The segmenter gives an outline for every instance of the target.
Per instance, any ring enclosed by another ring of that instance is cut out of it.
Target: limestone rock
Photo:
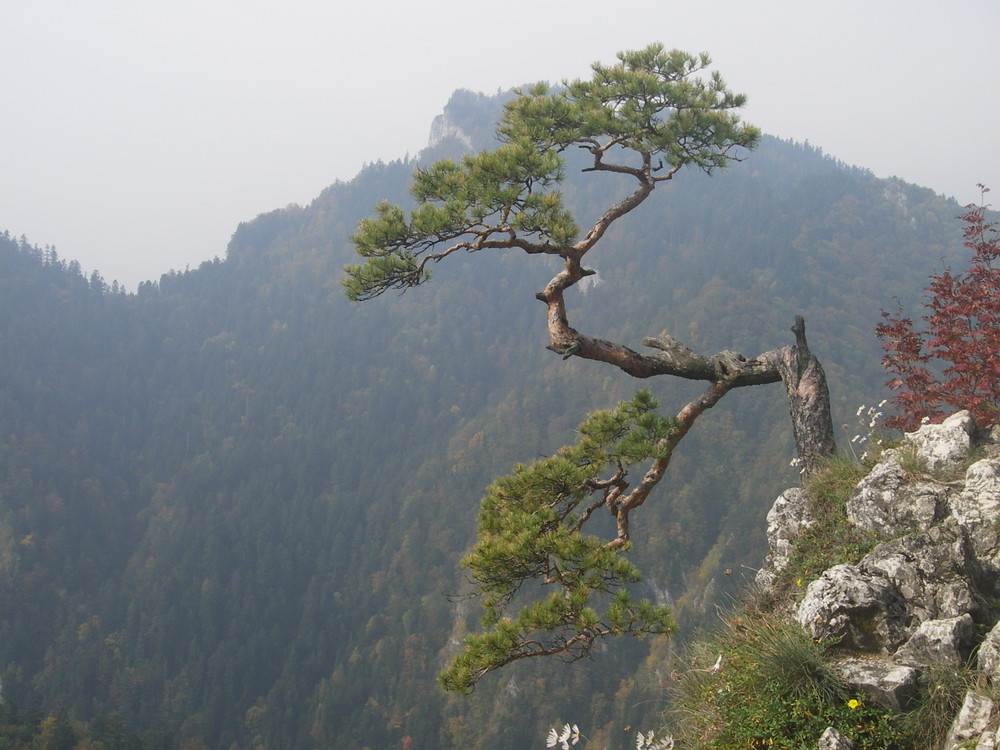
[[[939,424],[924,424],[916,432],[905,435],[903,440],[916,446],[920,457],[926,461],[928,471],[937,472],[951,469],[963,462],[968,454],[971,444],[972,436],[976,430],[975,422],[968,411],[963,410],[949,416]]]
[[[911,483],[896,455],[891,453],[875,467],[856,487],[847,504],[848,519],[857,526],[885,538],[895,536],[914,528],[926,530],[940,517],[947,497],[947,489],[927,482]]]
[[[840,647],[866,652],[884,653],[895,650],[907,637],[905,622],[905,604],[899,592],[886,577],[863,572],[853,565],[841,564],[829,569],[809,585],[797,611],[797,620],[814,640],[838,638]]]
[[[965,613],[976,613],[980,610],[979,599],[975,591],[980,586],[990,586],[990,576],[976,558],[976,554],[963,529],[953,520],[949,520],[926,531],[907,535],[881,544],[866,556],[859,566],[863,571],[886,577],[898,590],[904,599],[909,616],[918,622],[959,616]]]
[[[818,750],[852,750],[855,746],[853,742],[848,738],[844,736],[833,727],[828,727],[821,736],[818,745]]]
[[[981,735],[975,747],[975,750],[993,750],[997,747],[998,739],[998,731],[988,731]]]
[[[1000,622],[991,629],[982,642],[977,654],[977,668],[994,682],[1000,681]]]
[[[987,458],[1000,458],[1000,424],[995,424],[988,429],[979,432],[977,436],[977,445],[984,453]]]
[[[913,667],[901,665],[888,658],[849,658],[836,662],[833,666],[844,681],[850,688],[863,692],[867,697],[890,711],[902,712],[910,709],[919,694],[920,688],[919,682],[920,670]]]
[[[800,488],[790,488],[782,493],[775,502],[767,515],[767,535],[770,551],[764,565],[758,572],[756,578],[757,584],[766,587],[772,584],[776,573],[781,571],[787,564],[793,542],[811,522],[808,516],[805,491]]]
[[[958,667],[966,663],[976,639],[976,630],[971,616],[966,614],[962,616],[939,620],[930,620],[923,622],[912,636],[894,655],[894,660],[901,664],[911,666],[928,666],[934,664],[946,664]]]
[[[1000,510],[1000,459],[983,459],[972,464],[966,472],[964,488],[952,502],[951,512],[959,522],[965,525],[981,524],[991,522],[996,519]]]
[[[943,746],[944,750],[958,750],[969,746],[970,741],[977,741],[984,735],[989,727],[990,721],[994,706],[993,701],[973,691],[969,691],[966,695],[963,704],[950,729],[946,740]]]

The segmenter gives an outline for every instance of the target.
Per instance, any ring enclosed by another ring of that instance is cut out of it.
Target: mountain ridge
[[[223,259],[140,286],[136,294],[111,294],[6,234],[0,246],[0,419],[0,557],[10,575],[0,588],[6,618],[0,626],[0,674],[8,700],[87,718],[109,714],[212,747],[358,747],[416,742],[442,747],[507,747],[536,741],[587,693],[586,713],[602,726],[648,721],[662,700],[648,671],[636,671],[646,646],[614,644],[593,663],[560,672],[551,665],[526,667],[494,680],[467,703],[443,697],[432,686],[450,639],[474,625],[446,596],[463,591],[457,557],[472,539],[476,500],[491,477],[568,441],[584,413],[629,395],[634,380],[544,351],[543,308],[532,300],[547,271],[512,254],[453,259],[426,289],[354,307],[340,293],[341,266],[350,260],[349,234],[380,198],[405,203],[408,177],[418,162],[461,154],[465,144],[451,135],[414,160],[370,164],[351,181],[329,186],[306,207],[289,206],[239,225]],[[838,414],[847,415],[882,382],[872,330],[879,306],[919,299],[921,284],[941,257],[957,257],[961,246],[954,205],[921,188],[846,167],[805,146],[768,138],[746,162],[711,180],[685,174],[612,234],[595,259],[601,282],[571,300],[582,324],[628,342],[669,329],[696,349],[764,349],[786,342],[793,314],[805,313],[814,347],[829,372]],[[661,501],[647,510],[635,554],[648,574],[649,591],[676,602],[688,631],[740,585],[722,570],[755,564],[764,546],[764,505],[794,477],[784,406],[775,391],[735,396],[681,446]],[[490,133],[499,97],[460,96],[452,116],[466,134]],[[604,201],[606,188],[573,184],[570,199],[586,210]],[[687,385],[658,382],[652,388],[668,410]]]

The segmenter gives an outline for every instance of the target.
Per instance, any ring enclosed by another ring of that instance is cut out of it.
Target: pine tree
[[[382,201],[352,238],[363,262],[345,268],[347,297],[358,302],[426,283],[431,265],[455,254],[511,250],[560,258],[563,266],[536,296],[545,306],[550,349],[565,358],[575,357],[607,363],[637,378],[668,375],[709,383],[705,391],[668,419],[655,414],[656,403],[643,391],[611,410],[593,414],[579,427],[580,441],[548,458],[517,469],[488,488],[479,519],[478,542],[465,559],[484,605],[485,633],[472,635],[440,679],[445,688],[467,693],[483,675],[508,663],[531,656],[552,655],[571,660],[588,655],[599,638],[625,633],[665,633],[672,627],[666,609],[630,599],[628,584],[638,580],[638,572],[624,556],[630,548],[630,517],[663,478],[674,448],[702,414],[734,388],[784,381],[799,455],[807,470],[834,448],[825,375],[807,346],[803,319],[794,321],[795,345],[749,357],[728,350],[712,355],[697,354],[667,333],[642,342],[655,351],[643,355],[622,344],[587,336],[570,325],[565,292],[594,273],[584,259],[614,225],[687,167],[711,174],[747,157],[759,140],[759,130],[742,122],[737,112],[746,98],[730,91],[717,72],[707,73],[711,59],[653,45],[642,50],[619,53],[617,65],[594,64],[592,78],[567,82],[558,90],[541,83],[523,90],[507,104],[497,130],[500,146],[461,159],[440,161],[416,172],[410,189],[417,206],[408,214],[399,206]],[[581,226],[566,206],[560,189],[569,163],[583,155],[583,174],[617,175],[629,188],[588,226]],[[611,513],[615,530],[610,540],[583,532],[599,508]]]

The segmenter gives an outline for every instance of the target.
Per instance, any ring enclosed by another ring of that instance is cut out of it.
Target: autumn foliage
[[[969,409],[981,428],[998,421],[1000,401],[1000,268],[996,265],[1000,250],[1000,234],[997,223],[986,219],[987,206],[984,199],[978,206],[973,204],[959,218],[964,224],[965,245],[972,253],[968,266],[961,274],[948,269],[930,277],[923,331],[916,330],[912,319],[904,315],[902,305],[898,303],[896,315],[882,310],[883,321],[875,328],[884,352],[882,361],[891,377],[886,383],[895,393],[892,400],[898,409],[898,415],[887,420],[887,426],[904,430],[913,429],[925,420],[936,421],[956,409]],[[988,189],[980,185],[984,198]]]

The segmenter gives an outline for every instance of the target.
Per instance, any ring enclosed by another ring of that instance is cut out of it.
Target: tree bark
[[[536,297],[547,304],[547,325],[550,341],[548,348],[567,358],[572,356],[604,362],[613,365],[637,378],[670,375],[686,379],[708,381],[720,392],[713,402],[730,389],[783,381],[785,388],[796,448],[797,460],[804,474],[816,470],[818,460],[834,453],[836,449],[825,371],[806,343],[804,318],[796,316],[792,329],[797,343],[750,358],[735,352],[725,351],[712,355],[698,354],[665,332],[643,340],[643,345],[658,350],[646,356],[620,344],[583,335],[569,325],[563,295],[564,291],[589,273],[576,262],[568,258],[566,266]],[[691,420],[695,419],[705,409],[699,409]]]
[[[796,337],[796,346],[786,347],[763,355],[777,368],[785,387],[798,457],[803,473],[811,473],[816,469],[818,460],[834,453],[836,449],[830,405],[829,392],[824,371],[819,361],[809,349],[805,334],[805,324],[802,316],[796,316],[792,330]]]

